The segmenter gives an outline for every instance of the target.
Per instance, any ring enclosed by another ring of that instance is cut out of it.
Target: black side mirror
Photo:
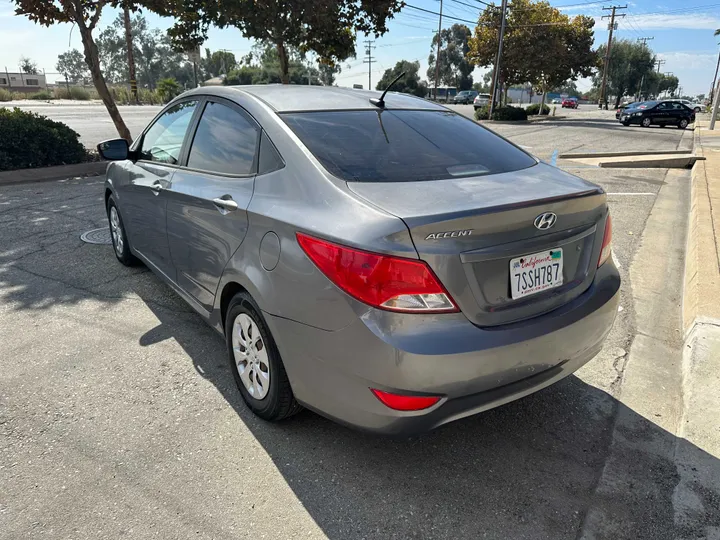
[[[97,145],[97,149],[101,157],[106,160],[126,160],[129,156],[129,146],[127,140],[123,139],[113,139],[111,140],[103,141]]]

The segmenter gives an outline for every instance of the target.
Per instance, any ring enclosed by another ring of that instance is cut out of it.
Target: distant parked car
[[[465,90],[459,92],[454,98],[454,104],[468,104],[473,103],[474,99],[478,94],[478,92],[474,90]]]
[[[476,110],[482,107],[489,105],[491,97],[491,94],[486,94],[480,93],[475,97],[473,101],[474,109]]]
[[[570,108],[577,109],[578,107],[578,102],[577,98],[571,97],[563,99],[561,107],[564,108]]]
[[[677,101],[681,103],[687,107],[691,109],[696,113],[700,112],[704,108],[702,104],[697,103],[684,99],[680,99],[678,100],[670,100],[673,101]]]
[[[554,104],[560,104],[561,102],[562,101],[558,98],[554,98],[551,103]]]
[[[669,125],[675,125],[681,129],[685,129],[688,124],[695,121],[695,112],[691,109],[679,101],[650,101],[648,102],[643,102],[641,107],[637,107],[624,109],[621,115],[620,120],[623,125],[627,126],[631,124],[639,124],[644,127],[649,127],[652,125],[658,125],[662,127]]]

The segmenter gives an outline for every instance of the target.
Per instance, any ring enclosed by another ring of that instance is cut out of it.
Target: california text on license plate
[[[558,248],[516,258],[510,260],[511,298],[515,299],[530,295],[562,285],[563,281],[563,255],[562,248]]]

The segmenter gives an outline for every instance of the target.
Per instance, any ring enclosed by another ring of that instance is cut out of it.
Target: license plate
[[[563,253],[561,248],[558,248],[512,259],[510,265],[511,297],[515,299],[538,293],[562,285],[563,281]]]

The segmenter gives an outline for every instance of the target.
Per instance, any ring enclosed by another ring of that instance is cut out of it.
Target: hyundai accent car
[[[321,87],[271,85],[205,88],[189,91],[168,104],[130,146],[123,139],[101,142],[97,149],[108,160],[105,200],[115,255],[122,264],[145,263],[226,340],[228,365],[243,400],[260,418],[280,421],[305,407],[347,425],[384,434],[414,434],[509,402],[551,385],[574,372],[598,354],[618,310],[620,278],[611,256],[612,227],[605,193],[600,187],[544,163],[475,122],[433,102],[406,95]]]

